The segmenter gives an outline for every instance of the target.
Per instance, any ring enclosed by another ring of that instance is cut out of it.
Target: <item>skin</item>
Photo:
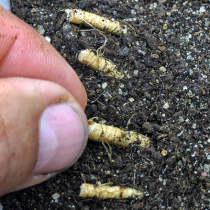
[[[0,41],[1,45],[0,58],[0,78],[11,77],[18,77],[33,78],[51,81],[60,85],[67,89],[81,105],[84,110],[87,102],[87,96],[84,88],[78,77],[75,72],[71,67],[47,41],[31,27],[6,10],[0,6]]]
[[[54,173],[43,175],[35,175],[34,170],[37,158],[38,148],[39,119],[42,113],[49,105],[57,103],[61,101],[66,101],[72,104],[79,112],[87,125],[86,117],[84,111],[87,101],[87,96],[83,86],[75,72],[51,45],[31,27],[0,6],[0,41],[1,45],[0,56],[0,121],[1,128],[0,133],[0,196],[13,191],[19,190],[24,188],[41,182],[55,175]]]

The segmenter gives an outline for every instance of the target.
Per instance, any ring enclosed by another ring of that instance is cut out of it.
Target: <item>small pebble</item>
[[[164,24],[162,28],[164,29],[162,30],[167,30],[168,26],[167,24]]]
[[[129,98],[128,100],[131,102],[135,101],[134,100],[134,98]]]
[[[159,58],[159,55],[157,54],[151,54],[151,57],[157,59]]]
[[[176,137],[179,137],[183,135],[183,131],[182,131],[176,135],[178,136]]]
[[[106,176],[107,175],[111,174],[111,171],[107,170],[109,171],[105,171]]]
[[[107,83],[102,83],[102,87],[104,90],[107,86]]]
[[[162,182],[163,180],[161,176],[159,176],[159,181]]]
[[[200,7],[200,8],[199,12],[202,13],[204,13],[206,10],[204,6]]]
[[[208,164],[204,164],[204,172],[209,172],[210,170],[210,165]]]
[[[166,72],[166,68],[162,66],[158,69],[162,72]]]
[[[164,109],[168,109],[169,107],[169,103],[167,101],[163,106]]]
[[[187,90],[189,88],[187,86],[183,86],[183,90]]]
[[[162,156],[166,156],[168,153],[168,151],[166,150],[162,150],[161,152]]]
[[[46,36],[45,39],[50,43],[51,42],[51,38],[48,36]]]
[[[166,179],[163,180],[163,185],[166,186]]]
[[[146,52],[142,50],[138,49],[137,51],[139,54],[146,55]]]
[[[85,31],[81,31],[81,35],[85,37],[86,36],[86,32]]]
[[[127,48],[122,48],[124,49],[119,50],[119,55],[122,56],[128,56],[130,50]]]
[[[59,193],[55,193],[52,195],[53,199],[57,199],[61,196],[60,195]]]
[[[44,35],[45,31],[44,27],[42,25],[38,25],[37,30],[39,33],[39,34]]]
[[[134,75],[138,75],[138,70],[134,70]],[[209,140],[210,140],[210,139],[209,138]]]

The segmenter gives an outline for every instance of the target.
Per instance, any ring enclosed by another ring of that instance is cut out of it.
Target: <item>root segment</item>
[[[91,13],[84,11],[76,9],[68,9],[65,11],[67,14],[67,20],[70,22],[77,24],[83,24],[88,26],[92,25],[92,26],[101,30],[104,30],[117,35],[123,34],[127,34],[127,27],[126,25],[122,25],[120,22],[116,21],[112,21],[107,18]]]
[[[90,120],[88,121],[89,127],[89,134],[88,138],[91,140],[98,142],[101,142],[106,141],[110,144],[123,147],[128,147],[133,143],[140,141],[141,143],[138,145],[141,147],[145,147],[149,146],[150,142],[151,141],[149,137],[137,133],[132,131],[125,131],[121,129],[115,127],[97,123],[92,120]]]
[[[144,193],[138,190],[131,188],[125,188],[117,186],[97,185],[96,185],[84,183],[79,187],[81,188],[80,195],[82,197],[93,197],[95,196],[100,199],[124,199],[136,197],[141,199],[144,197]]]
[[[78,56],[78,60],[83,64],[88,66],[90,68],[94,70],[98,70],[103,72],[110,76],[114,77],[118,79],[122,79],[124,76],[122,73],[117,70],[114,64],[104,58],[100,56],[95,55],[91,50],[87,49],[86,50],[82,50]]]

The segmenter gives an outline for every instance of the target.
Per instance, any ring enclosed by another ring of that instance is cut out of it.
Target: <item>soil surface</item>
[[[123,148],[111,146],[112,154],[110,162],[106,147],[101,144],[89,141],[84,153],[77,163],[66,171],[44,183],[18,192],[12,193],[1,198],[1,203],[5,209],[15,210],[30,209],[53,209],[98,210],[102,209],[113,210],[157,210],[161,209],[182,210],[191,210],[210,209],[210,84],[210,57],[209,53],[210,37],[210,1],[161,0],[157,1],[127,0],[74,0],[12,0],[12,12],[43,34],[75,70],[86,88],[88,96],[88,102],[86,113],[88,118],[94,117],[99,121],[103,120],[106,124],[141,133],[151,137],[152,143],[150,147],[145,149],[134,144],[129,148]],[[65,9],[74,8],[80,9],[120,21],[128,26],[129,34],[117,36],[103,31],[103,33],[89,27],[67,23]],[[100,200],[96,198],[80,198],[79,193],[81,184],[85,182],[95,184],[97,180],[103,183],[111,183],[115,185],[133,187],[142,190],[146,195],[141,201],[137,198],[122,200]],[[107,42],[100,52],[106,58],[114,63],[119,71],[125,74],[125,79],[116,79],[97,71],[92,70],[77,61],[77,54],[84,49],[91,49],[96,53],[97,49],[104,45],[106,38]]]

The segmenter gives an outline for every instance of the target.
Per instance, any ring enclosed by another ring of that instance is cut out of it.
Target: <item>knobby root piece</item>
[[[80,187],[81,191],[80,192],[80,196],[83,197],[93,197],[95,196],[100,199],[123,199],[132,198],[134,197],[142,199],[144,197],[144,193],[138,190],[131,188],[125,188],[117,186],[98,185],[83,183]]]
[[[109,144],[113,144],[117,146],[125,147],[129,147],[131,144],[139,141],[142,142],[138,145],[141,147],[145,147],[149,146],[150,142],[151,141],[149,137],[143,135],[136,132],[130,131],[125,131],[121,129],[112,126],[108,126],[104,124],[100,124],[95,122],[91,119],[92,120],[88,120],[89,128],[89,133],[88,138],[91,140],[98,142],[108,142]]]
[[[115,65],[109,61],[104,58],[100,56],[95,55],[91,50],[85,49],[87,50],[82,50],[78,56],[78,60],[83,64],[88,66],[89,67],[94,70],[97,70],[102,71],[108,75],[109,75],[116,78],[120,79],[124,77],[124,75],[116,69]]]
[[[117,35],[123,34],[127,34],[127,27],[126,25],[122,25],[120,22],[116,21],[112,21],[107,18],[84,11],[76,9],[68,9],[64,11],[67,13],[67,20],[70,22],[77,24],[83,24],[88,26],[92,26],[101,30],[104,30]]]

